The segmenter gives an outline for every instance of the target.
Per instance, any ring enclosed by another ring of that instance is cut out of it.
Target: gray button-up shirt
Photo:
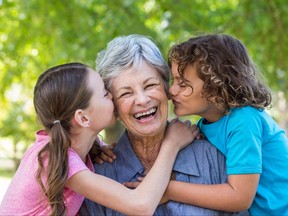
[[[205,184],[218,184],[227,182],[227,178],[225,160],[224,156],[212,145],[206,140],[194,140],[192,144],[187,146],[178,153],[176,160],[174,164],[173,171],[178,181]],[[114,151],[118,158],[112,163],[94,164],[95,172],[108,177],[122,183],[124,182],[137,181],[137,177],[143,176],[144,168],[143,166],[135,154],[132,148],[126,130],[122,135],[115,148]],[[156,216],[163,216],[169,215],[173,216],[206,215],[249,215],[247,211],[236,214],[220,212],[172,201],[170,201],[164,204],[159,205],[154,214]],[[122,216],[123,214],[110,209],[86,199],[85,199],[79,213],[82,215],[95,215]]]

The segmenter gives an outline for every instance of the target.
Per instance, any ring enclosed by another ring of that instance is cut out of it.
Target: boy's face
[[[177,116],[196,115],[202,116],[206,119],[211,122],[218,120],[219,116],[218,112],[219,112],[218,108],[214,105],[208,102],[201,94],[204,85],[204,81],[199,78],[196,71],[196,67],[193,65],[189,65],[185,68],[184,73],[185,83],[178,73],[178,65],[172,62],[172,67],[171,69],[173,78],[173,82],[169,90],[174,106],[174,112]]]

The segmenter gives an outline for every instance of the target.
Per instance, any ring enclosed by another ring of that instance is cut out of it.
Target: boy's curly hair
[[[168,63],[171,69],[172,62],[173,63],[177,64],[180,77],[181,77],[185,83],[184,72],[188,65],[195,65],[198,76],[204,81],[202,96],[215,105],[225,113],[228,113],[230,108],[248,106],[252,106],[256,108],[263,109],[271,104],[271,94],[268,88],[260,81],[258,71],[248,54],[246,47],[237,39],[225,34],[210,34],[212,35],[207,35],[190,38],[188,41],[172,46],[168,54]]]

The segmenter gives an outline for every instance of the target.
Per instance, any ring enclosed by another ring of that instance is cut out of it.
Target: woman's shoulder
[[[205,138],[201,138],[203,139],[196,139],[189,145],[179,152],[186,152],[186,154],[192,153],[191,152],[191,151],[195,152],[197,154],[201,153],[206,154],[207,152],[212,153],[210,152],[220,153],[218,149]]]
[[[196,166],[198,171],[191,171],[194,176],[196,172],[200,172],[198,173],[207,172],[203,170],[207,169],[205,168],[209,169],[209,167],[214,167],[216,172],[220,172],[225,169],[226,165],[225,164],[225,158],[223,154],[213,145],[206,139],[201,139],[199,140],[195,140],[189,145],[180,151],[175,162],[174,169],[181,170],[183,171],[181,172],[187,172],[186,168],[187,169],[189,170]]]

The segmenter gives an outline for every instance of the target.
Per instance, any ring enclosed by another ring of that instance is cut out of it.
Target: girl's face
[[[177,116],[198,115],[203,117],[209,121],[209,122],[213,122],[218,120],[221,116],[220,111],[217,107],[210,103],[204,98],[201,96],[202,88],[203,90],[204,81],[199,78],[197,74],[196,69],[194,65],[188,65],[184,71],[184,78],[186,79],[185,83],[178,73],[178,65],[172,62],[172,69],[173,82],[169,90],[174,107],[174,112]]]
[[[90,127],[97,131],[100,131],[109,126],[113,125],[116,121],[116,116],[114,112],[114,106],[112,101],[112,97],[111,93],[106,90],[102,79],[99,74],[94,71],[91,69],[89,69],[88,81],[88,85],[92,92],[93,93],[91,98],[89,107],[86,110],[88,114],[91,126]]]
[[[130,133],[136,136],[154,136],[164,131],[167,123],[168,113],[168,99],[164,89],[164,85],[160,76],[156,69],[143,62],[138,68],[130,68],[122,73],[114,79],[111,87],[114,100],[118,112],[118,116]]]

